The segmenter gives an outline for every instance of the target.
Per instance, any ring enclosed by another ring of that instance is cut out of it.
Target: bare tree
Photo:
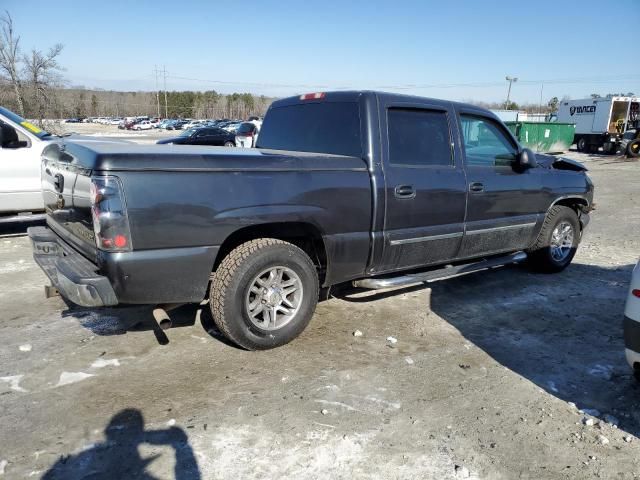
[[[4,73],[11,84],[14,91],[20,114],[24,116],[25,112],[22,91],[22,84],[19,73],[20,53],[19,43],[20,37],[14,34],[12,18],[7,10],[0,20],[0,73]]]
[[[57,58],[62,51],[63,47],[61,44],[55,44],[46,54],[39,50],[33,49],[30,54],[23,57],[25,75],[29,83],[33,108],[32,109],[41,124],[44,119],[52,88],[59,83],[59,73],[62,69],[57,62]]]

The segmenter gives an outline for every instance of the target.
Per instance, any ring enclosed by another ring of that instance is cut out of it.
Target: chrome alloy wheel
[[[291,269],[283,266],[275,266],[263,271],[252,280],[245,296],[245,307],[251,323],[262,330],[275,330],[283,327],[293,319],[302,305],[303,293],[302,283],[298,275]]]
[[[553,259],[558,262],[564,261],[569,255],[573,246],[574,236],[573,226],[567,222],[560,222],[552,232],[550,248],[551,248],[551,255]]]

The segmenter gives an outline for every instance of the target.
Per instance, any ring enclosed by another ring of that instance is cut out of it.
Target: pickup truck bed
[[[31,230],[37,260],[64,295],[84,305],[189,303],[209,297],[215,322],[230,338],[246,348],[268,348],[282,344],[298,335],[310,320],[317,300],[317,288],[355,280],[370,287],[384,286],[389,278],[426,278],[414,274],[453,265],[522,260],[526,251],[534,268],[558,272],[570,264],[587,221],[594,190],[580,163],[535,154],[522,148],[496,117],[482,109],[464,104],[372,92],[339,92],[307,95],[276,101],[267,114],[255,150],[171,145],[138,146],[95,143],[91,145],[58,142],[43,152],[42,183],[48,230]],[[79,279],[64,285],[65,258],[77,255],[90,264],[88,278],[106,278],[105,293],[86,301],[75,294]],[[46,260],[38,249],[54,237],[61,247],[49,249],[58,260]],[[477,268],[457,268],[463,272]]]

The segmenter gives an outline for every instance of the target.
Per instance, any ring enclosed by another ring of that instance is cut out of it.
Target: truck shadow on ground
[[[640,437],[640,384],[634,380],[631,370],[625,360],[622,324],[624,305],[633,265],[609,268],[584,264],[573,264],[560,275],[531,274],[524,267],[508,267],[495,271],[455,278],[431,284],[431,310],[459,330],[464,337],[479,347],[499,363],[562,400],[575,403],[578,409],[598,410],[590,413],[602,419],[608,414],[619,419],[619,428]],[[404,289],[351,299],[344,294],[337,297],[350,301],[375,301],[394,295],[419,290],[425,286],[414,286]]]
[[[157,478],[147,471],[147,467],[162,455],[156,454],[146,458],[142,457],[138,448],[144,444],[155,447],[170,447],[175,455],[174,478],[178,480],[199,480],[201,476],[198,465],[186,433],[180,428],[175,426],[159,430],[146,430],[142,413],[136,409],[124,409],[113,416],[104,431],[105,441],[94,445],[90,448],[74,455],[62,456],[41,478],[47,480],[91,478],[96,480],[103,479],[152,479]]]
[[[168,345],[170,341],[168,331],[184,327],[191,327],[199,323],[202,328],[214,339],[234,348],[240,348],[231,342],[219,331],[214,322],[208,305],[187,304],[168,312],[172,325],[170,330],[166,331],[161,328],[153,316],[153,307],[145,306],[138,306],[95,309],[80,307],[69,302],[62,298],[68,307],[62,313],[62,317],[71,317],[77,319],[83,327],[89,329],[92,333],[102,336],[121,335],[131,332],[152,332],[160,345]]]

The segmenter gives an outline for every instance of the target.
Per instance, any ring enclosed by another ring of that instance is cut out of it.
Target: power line
[[[251,82],[242,82],[223,80],[215,80],[189,77],[174,75],[166,75],[170,78],[178,80],[182,80],[224,85],[231,85],[252,87],[273,88],[292,88],[331,89],[341,90],[355,88],[361,88],[352,86],[333,86],[325,84],[295,84],[273,83]],[[520,85],[561,84],[585,84],[608,83],[616,83],[622,81],[633,81],[640,80],[640,75],[636,74],[628,74],[626,75],[587,77],[566,78],[531,80],[520,80]],[[421,89],[435,89],[458,88],[464,87],[471,88],[478,88],[502,86],[504,82],[467,82],[463,83],[444,83],[422,84],[379,85],[370,87],[374,89],[389,89],[398,90]]]

